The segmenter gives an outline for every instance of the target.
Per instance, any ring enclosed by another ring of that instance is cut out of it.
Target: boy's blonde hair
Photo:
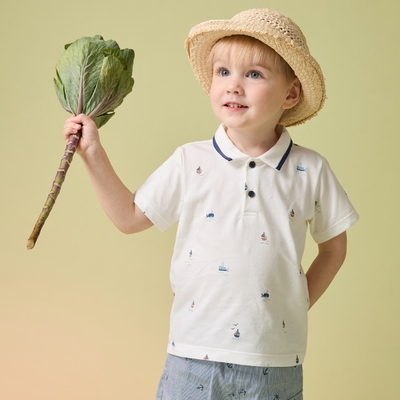
[[[242,60],[250,63],[256,65],[271,67],[284,74],[287,81],[292,83],[296,76],[293,70],[283,58],[274,50],[260,41],[252,37],[244,35],[231,35],[218,40],[211,50],[208,59],[208,66],[211,70],[216,58],[224,59],[233,57],[239,62]]]

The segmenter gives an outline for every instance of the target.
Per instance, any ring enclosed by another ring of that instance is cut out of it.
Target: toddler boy
[[[302,365],[305,355],[307,335],[307,312],[327,288],[344,261],[346,252],[346,230],[357,221],[358,216],[325,159],[315,152],[294,144],[286,128],[308,121],[322,108],[325,98],[325,83],[320,67],[309,51],[304,36],[294,22],[279,13],[266,9],[253,9],[238,14],[230,20],[207,21],[192,28],[186,41],[186,49],[196,77],[209,97],[213,111],[221,123],[212,139],[183,145],[133,194],[122,183],[113,170],[99,139],[93,120],[83,115],[69,118],[64,127],[65,138],[82,129],[82,137],[78,148],[104,210],[119,229],[126,233],[134,233],[154,225],[163,231],[179,221],[171,269],[171,283],[174,295],[166,366],[158,388],[157,398],[165,400],[216,399],[242,398],[249,399],[302,399]],[[318,246],[318,254],[305,275],[301,265],[308,226]]]

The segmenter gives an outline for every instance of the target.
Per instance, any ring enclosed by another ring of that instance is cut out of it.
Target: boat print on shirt
[[[286,324],[284,320],[282,322],[282,331],[283,333],[287,333],[286,326]]]
[[[201,167],[199,166],[196,170],[196,174],[199,175],[201,175],[203,171]]]
[[[184,260],[186,261],[184,261],[187,266],[192,266],[193,256],[193,250],[191,249],[188,254],[187,258]]]
[[[305,174],[307,173],[307,168],[302,165],[302,162],[301,162],[297,165],[296,170],[296,171],[300,173]]]
[[[229,268],[226,267],[223,261],[220,266],[219,264],[218,271],[218,272],[223,274],[226,275],[229,273]]]
[[[265,232],[262,232],[260,239],[261,239],[261,244],[268,244],[270,243],[268,238]]]
[[[267,237],[264,231],[261,236],[261,240],[263,241],[267,241]]]
[[[231,326],[231,330],[233,331],[233,339],[239,339],[241,335],[241,333],[238,327],[239,324],[237,322],[236,324],[233,324],[232,328]]]

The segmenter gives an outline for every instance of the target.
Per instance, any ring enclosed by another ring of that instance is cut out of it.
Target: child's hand
[[[76,151],[79,155],[83,155],[90,147],[96,145],[100,145],[100,139],[98,130],[96,125],[92,119],[84,114],[79,114],[81,115],[71,117],[67,119],[64,125],[63,130],[63,135],[66,142],[68,142],[70,136],[75,134],[81,132],[82,135],[77,148]]]

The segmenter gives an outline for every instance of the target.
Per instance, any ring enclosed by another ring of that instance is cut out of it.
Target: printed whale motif
[[[206,213],[206,219],[209,220],[213,220],[215,218],[215,214],[212,210],[208,213]]]

